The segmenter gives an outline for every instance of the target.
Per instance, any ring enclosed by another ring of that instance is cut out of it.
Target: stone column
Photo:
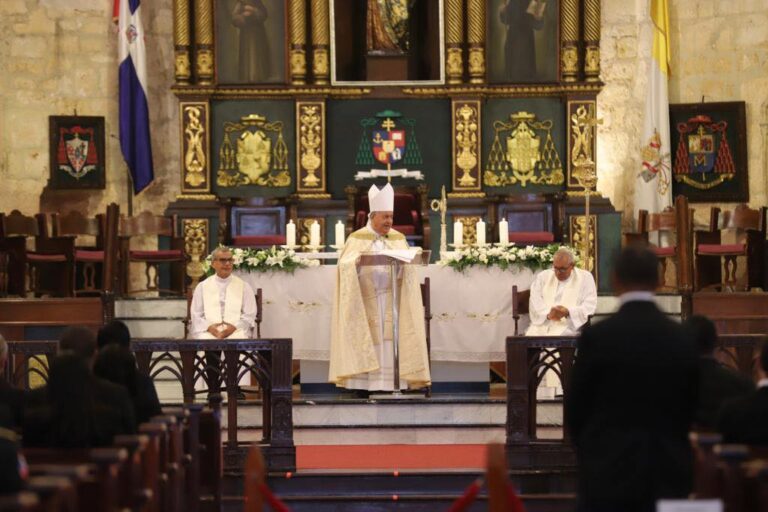
[[[468,23],[469,69],[469,81],[474,84],[483,83],[485,80],[486,67],[485,60],[485,38],[486,16],[486,4],[485,0],[467,0]]]
[[[198,83],[202,85],[210,85],[213,83],[214,71],[214,49],[213,9],[212,0],[194,0],[195,16],[195,39],[196,61],[196,68]]]
[[[446,60],[446,76],[448,84],[458,84],[462,82],[463,72],[463,63],[462,52],[464,28],[464,10],[461,0],[446,0],[445,5],[445,14]]]
[[[329,65],[329,46],[330,42],[329,25],[329,5],[327,0],[313,0],[311,4],[312,47],[313,62],[312,66],[314,79],[314,83],[320,85],[327,85],[329,81],[330,66]]]
[[[306,81],[306,5],[305,0],[290,0],[289,7],[289,21],[290,43],[289,55],[290,69],[290,80],[293,85],[304,85]],[[321,3],[320,0],[313,0],[313,3]]]
[[[600,67],[600,33],[601,13],[600,0],[584,0],[584,34],[585,46],[584,67],[585,77],[587,81],[592,82],[599,81]]]
[[[561,56],[561,79],[565,82],[574,82],[578,79],[579,65],[578,43],[579,39],[579,0],[561,0],[560,5]]]
[[[191,49],[190,20],[190,8],[189,0],[174,0],[173,6],[174,18],[174,39],[175,61],[175,79],[177,85],[189,85],[191,77],[191,60],[190,55]]]

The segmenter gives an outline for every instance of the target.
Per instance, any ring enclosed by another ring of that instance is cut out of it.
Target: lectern
[[[401,268],[407,265],[418,265],[425,266],[429,264],[431,251],[417,249],[416,251],[401,249],[399,250],[387,250],[376,252],[366,252],[361,254],[357,262],[357,266],[382,266],[389,267],[390,275],[390,284],[392,291],[392,313],[393,335],[393,363],[394,391],[392,395],[377,396],[377,398],[400,398],[411,397],[415,395],[404,395],[400,390],[399,351],[399,322],[400,292],[398,284],[398,278]],[[409,254],[413,254],[412,259],[407,258]]]

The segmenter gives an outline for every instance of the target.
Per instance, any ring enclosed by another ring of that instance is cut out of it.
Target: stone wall
[[[724,2],[716,0],[669,0],[672,57],[669,90],[669,103],[693,103],[701,101],[745,101],[747,113],[750,206],[766,205],[768,201],[768,76],[768,7],[764,0],[745,0]],[[605,120],[598,133],[598,189],[611,200],[617,209],[630,211],[633,203],[633,185],[640,163],[638,152],[644,141],[640,141],[651,30],[647,17],[648,0],[602,0],[602,78],[606,85],[598,98],[599,115]],[[695,204],[697,224],[702,224],[708,220],[709,204]],[[631,219],[625,214],[625,226],[631,226]]]
[[[4,181],[0,212],[18,209],[27,215],[41,210],[40,197],[49,177],[48,115],[99,115],[105,117],[107,189],[101,191],[71,194],[69,203],[61,206],[62,210],[78,209],[92,214],[104,211],[107,203],[114,201],[119,203],[123,212],[127,209],[127,169],[121,156],[118,136],[117,73],[117,51],[116,28],[112,21],[111,2],[72,0],[1,0],[0,5],[0,109],[0,175]],[[134,212],[150,209],[159,212],[178,194],[178,128],[177,101],[169,90],[173,82],[172,10],[170,2],[144,2],[142,6],[147,33],[150,116],[156,181],[133,201]]]
[[[117,201],[125,212],[127,205],[126,169],[117,140],[117,47],[110,2],[90,2],[79,0],[1,0],[0,5],[0,159],[0,173],[4,184],[0,211],[17,208],[28,215],[40,210],[40,196],[49,174],[47,140],[48,116],[74,113],[105,116],[107,141],[107,190],[85,195],[65,207],[96,213],[111,201]],[[670,0],[672,75],[668,86],[671,103],[705,101],[747,101],[750,196],[751,205],[766,205],[768,174],[768,12],[764,0]],[[640,134],[651,28],[646,20],[648,0],[602,0],[602,78],[606,85],[599,97],[599,115],[604,121],[598,132],[598,188],[620,211],[632,209],[632,188],[639,164]],[[178,193],[179,154],[177,101],[169,89],[173,82],[172,57],[172,16],[171,1],[142,3],[147,38],[153,147],[156,181],[133,201],[134,212],[149,209],[159,213]],[[700,222],[708,205],[697,205]]]

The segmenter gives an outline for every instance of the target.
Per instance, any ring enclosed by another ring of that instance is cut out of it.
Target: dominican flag
[[[119,68],[120,136],[121,150],[131,174],[135,193],[139,193],[150,184],[154,177],[150,136],[150,127],[147,96],[148,85],[146,67],[145,34],[141,18],[141,0],[114,0],[114,14],[118,23]]]

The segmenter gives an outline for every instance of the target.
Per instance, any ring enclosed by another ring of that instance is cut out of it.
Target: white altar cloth
[[[511,297],[513,284],[520,290],[528,290],[535,276],[531,270],[524,268],[505,270],[475,267],[460,273],[449,267],[430,265],[420,268],[421,278],[429,277],[431,286],[431,357],[432,361],[485,362],[506,360],[504,341],[514,332]],[[260,334],[266,338],[293,338],[293,359],[324,361],[329,359],[331,312],[336,273],[336,265],[323,265],[318,267],[297,269],[294,274],[276,272],[268,273],[234,272],[241,278],[250,284],[253,289],[263,288],[263,320]]]

